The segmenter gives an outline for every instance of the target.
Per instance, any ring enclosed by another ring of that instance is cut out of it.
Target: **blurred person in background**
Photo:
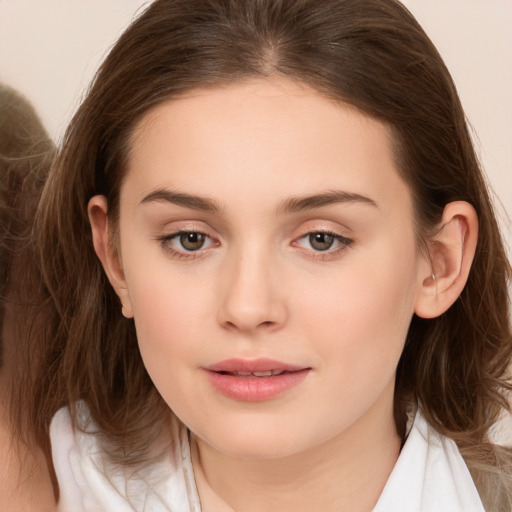
[[[33,249],[32,226],[40,195],[55,149],[33,107],[20,93],[8,86],[0,84],[0,462],[0,509],[7,512],[50,511],[56,507],[49,466],[34,424],[25,413],[34,397],[32,391],[37,367],[40,362],[39,344],[41,323],[39,319],[45,308],[44,302],[45,294]]]

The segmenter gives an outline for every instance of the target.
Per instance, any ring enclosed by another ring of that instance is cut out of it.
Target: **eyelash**
[[[165,252],[167,252],[172,258],[183,260],[193,260],[205,256],[205,251],[209,250],[201,248],[195,251],[185,249],[181,250],[175,249],[170,243],[174,240],[184,235],[194,234],[204,236],[206,240],[211,240],[210,236],[202,232],[191,229],[189,230],[182,230],[157,238]]]
[[[169,254],[172,258],[180,260],[194,260],[204,256],[209,253],[211,246],[205,249],[201,248],[197,250],[189,250],[185,249],[181,250],[176,249],[169,243],[183,235],[187,235],[194,234],[204,236],[206,240],[213,240],[210,236],[203,232],[190,229],[192,230],[182,230],[157,238],[164,251]],[[346,250],[353,242],[353,240],[328,230],[314,230],[306,233],[292,242],[292,246],[297,247],[300,241],[308,239],[312,235],[320,234],[332,237],[339,246],[334,250],[330,247],[324,250],[305,249],[309,258],[320,260],[325,260],[334,258]],[[219,245],[218,241],[214,243],[213,247]]]
[[[313,235],[320,234],[329,236],[333,238],[334,242],[338,244],[338,248],[332,249],[330,246],[328,249],[322,250],[306,249],[308,257],[319,260],[326,260],[335,258],[348,249],[353,242],[353,240],[332,231],[318,229],[320,230],[313,230],[306,233],[291,245],[297,246],[300,240],[306,240]]]

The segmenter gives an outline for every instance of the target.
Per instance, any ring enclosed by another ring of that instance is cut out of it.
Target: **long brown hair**
[[[139,355],[133,322],[122,317],[117,297],[111,288],[93,251],[86,208],[89,197],[99,193],[108,197],[110,221],[115,224],[118,213],[118,198],[134,126],[151,107],[196,88],[233,83],[252,77],[283,76],[306,84],[330,98],[338,99],[387,124],[393,133],[398,168],[414,195],[418,236],[426,245],[430,229],[438,223],[446,203],[458,200],[468,201],[477,211],[480,227],[477,251],[470,277],[460,299],[441,317],[427,321],[414,317],[396,376],[395,416],[399,430],[404,428],[405,409],[420,402],[428,421],[438,430],[456,441],[473,473],[485,501],[510,504],[512,451],[492,445],[488,431],[502,409],[507,408],[506,393],[512,386],[506,370],[512,359],[507,282],[511,273],[491,203],[454,84],[438,52],[412,15],[397,0],[156,0],[120,38],[101,67],[86,98],[69,126],[58,161],[46,186],[37,228],[46,282],[58,310],[48,344],[48,370],[52,376],[38,392],[39,402],[33,413],[44,433],[55,407],[84,399],[112,449],[110,454],[125,464],[139,463],[147,457],[152,431],[161,429],[168,408],[152,384]],[[493,474],[493,492],[486,490]]]

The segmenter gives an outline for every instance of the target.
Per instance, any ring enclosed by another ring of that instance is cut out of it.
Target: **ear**
[[[432,318],[440,316],[457,300],[466,284],[476,249],[478,234],[478,218],[474,209],[468,202],[458,201],[450,203],[445,207],[441,221],[435,234],[428,242],[428,249],[429,253],[426,258],[429,262],[420,278],[420,290],[416,300],[415,313],[421,318]]]
[[[127,285],[121,262],[117,248],[113,242],[107,215],[108,209],[107,197],[98,195],[91,198],[88,204],[88,215],[92,230],[93,244],[96,253],[101,262],[107,276],[121,302],[122,308],[122,314],[127,318],[133,318],[133,312]]]

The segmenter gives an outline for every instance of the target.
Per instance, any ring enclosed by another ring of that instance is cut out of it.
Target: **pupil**
[[[324,251],[329,249],[332,247],[334,240],[334,236],[324,233],[318,232],[320,233],[314,233],[309,235],[309,239],[311,246],[315,249],[319,251]]]
[[[180,236],[180,242],[183,247],[187,250],[193,251],[201,248],[204,244],[205,239],[205,235],[200,233],[190,232],[188,233],[182,233]]]

